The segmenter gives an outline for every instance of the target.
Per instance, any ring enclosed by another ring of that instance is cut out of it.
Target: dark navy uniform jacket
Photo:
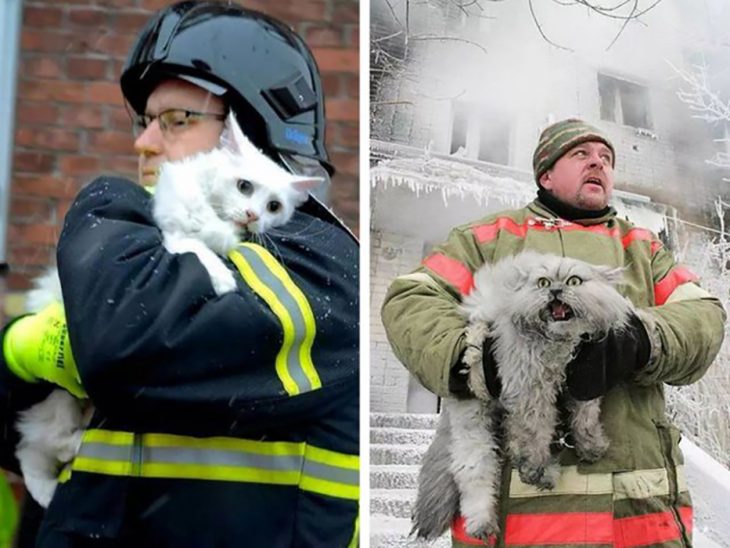
[[[255,547],[356,546],[358,518],[358,251],[356,241],[324,208],[311,200],[298,210],[288,224],[267,234],[265,246],[246,242],[230,255],[227,263],[238,278],[238,291],[217,297],[208,274],[193,254],[168,254],[151,215],[151,197],[144,189],[126,180],[101,177],[81,191],[67,215],[58,247],[58,261],[71,344],[81,379],[96,410],[76,459],[62,474],[63,479],[45,516],[39,546],[96,546]]]

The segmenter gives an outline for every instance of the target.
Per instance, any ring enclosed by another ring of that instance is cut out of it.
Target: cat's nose
[[[254,212],[250,210],[246,211],[247,218],[247,222],[253,222],[257,220],[258,220],[258,215]]]
[[[554,298],[558,298],[562,293],[562,289],[551,289],[550,292],[553,297]]]

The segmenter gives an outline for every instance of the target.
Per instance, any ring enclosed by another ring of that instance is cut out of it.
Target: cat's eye
[[[274,200],[267,204],[267,209],[270,213],[274,213],[278,212],[281,208],[282,206],[281,202]]]
[[[583,280],[579,277],[574,275],[575,276],[570,276],[566,281],[566,285],[571,286],[576,286],[581,285]]]
[[[243,179],[239,179],[237,182],[237,187],[239,191],[245,195],[250,195],[253,191],[253,185],[250,181]]]
[[[551,281],[547,278],[543,277],[539,277],[537,281],[537,286],[540,288],[546,288],[550,286],[551,285]]]

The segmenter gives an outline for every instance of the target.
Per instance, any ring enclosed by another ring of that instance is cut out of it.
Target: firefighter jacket
[[[502,212],[454,229],[445,244],[435,249],[415,272],[396,278],[387,292],[382,310],[382,319],[395,354],[423,385],[440,396],[449,396],[449,375],[465,348],[464,336],[465,320],[456,309],[461,297],[472,288],[472,274],[482,265],[528,249],[626,269],[625,282],[619,289],[638,308],[652,343],[650,362],[634,378],[611,389],[603,399],[601,419],[611,444],[604,458],[592,464],[579,461],[573,450],[565,446],[559,456],[563,471],[554,491],[546,492],[524,484],[507,463],[503,477],[501,503],[501,536],[497,545],[541,546],[564,545],[635,546],[641,545],[684,546],[691,539],[691,505],[683,475],[678,430],[666,419],[663,383],[682,385],[697,381],[705,372],[719,350],[724,334],[724,312],[720,303],[697,285],[694,273],[674,262],[671,254],[654,234],[617,217],[614,210],[596,219],[565,221],[537,201],[520,210]],[[475,541],[466,537],[461,519],[451,528],[458,547]]]
[[[71,342],[81,380],[96,410],[75,459],[61,474],[62,481],[48,509],[37,543],[40,547],[77,546],[98,538],[101,546],[210,547],[349,547],[357,544],[359,444],[358,387],[358,251],[354,237],[320,205],[308,202],[286,226],[269,232],[265,245],[243,243],[230,253],[227,265],[237,274],[238,291],[216,296],[207,272],[193,254],[168,254],[151,215],[151,195],[130,181],[101,177],[81,191],[67,214],[58,247],[58,263]]]

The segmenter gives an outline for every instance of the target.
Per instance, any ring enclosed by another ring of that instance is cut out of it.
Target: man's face
[[[208,113],[225,114],[225,107],[222,100],[201,88],[182,80],[173,79],[161,82],[148,97],[145,114],[154,118],[134,141],[134,149],[139,156],[138,167],[138,179],[141,184],[152,185],[157,181],[159,167],[163,162],[179,160],[198,153],[210,150],[218,144],[223,125],[222,121],[213,117],[191,118],[187,120],[185,127],[171,128],[165,131],[160,127],[160,122],[155,116],[172,109]]]
[[[540,184],[564,203],[580,208],[590,210],[600,210],[607,206],[612,193],[614,183],[612,166],[613,156],[610,148],[602,142],[594,141],[577,145],[569,150],[557,160],[553,167],[543,174],[540,179]]]

